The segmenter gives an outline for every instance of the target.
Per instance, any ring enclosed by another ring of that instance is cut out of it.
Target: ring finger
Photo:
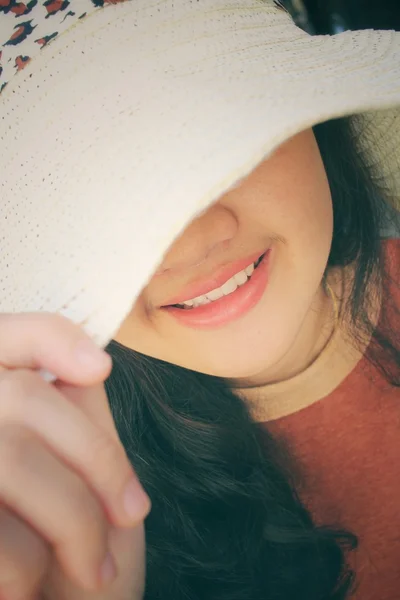
[[[17,425],[1,426],[0,431],[0,500],[30,524],[49,543],[66,575],[83,588],[88,589],[96,589],[100,586],[101,566],[108,552],[108,523],[99,503],[84,481],[53,455],[49,451],[34,434]]]
[[[25,522],[5,507],[0,505],[0,598],[31,598],[39,591],[40,585],[46,573],[50,553],[46,542]]]

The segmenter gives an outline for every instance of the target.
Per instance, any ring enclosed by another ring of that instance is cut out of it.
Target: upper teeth
[[[252,264],[236,274],[220,287],[216,288],[205,294],[192,299],[187,300],[181,303],[182,304],[189,307],[195,307],[209,303],[222,297],[230,294],[245,283],[254,271],[254,264]]]

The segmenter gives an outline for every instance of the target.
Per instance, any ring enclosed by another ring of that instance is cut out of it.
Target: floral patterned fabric
[[[0,93],[14,74],[24,68],[32,58],[40,52],[43,48],[77,21],[108,3],[115,3],[119,0],[29,0],[25,2],[17,0],[0,0]]]

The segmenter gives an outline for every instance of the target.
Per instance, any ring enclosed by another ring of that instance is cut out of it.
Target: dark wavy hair
[[[346,554],[357,546],[356,536],[334,524],[316,526],[306,508],[301,503],[294,486],[295,460],[272,437],[267,427],[252,422],[245,405],[221,379],[195,372],[142,355],[112,341],[107,348],[113,359],[113,371],[106,383],[106,389],[121,440],[152,502],[152,510],[146,521],[147,555],[146,600],[303,600],[344,599],[354,586],[354,575],[347,565]],[[393,385],[399,385],[399,348],[384,314],[390,298],[385,299],[378,328],[374,329],[368,318],[372,282],[381,284],[386,289],[389,284],[380,235],[386,205],[381,192],[366,168],[355,143],[350,119],[339,119],[318,125],[314,129],[331,187],[334,212],[334,235],[327,268],[356,264],[354,285],[347,308],[352,317],[354,342],[358,343],[366,332],[374,332],[366,355]]]

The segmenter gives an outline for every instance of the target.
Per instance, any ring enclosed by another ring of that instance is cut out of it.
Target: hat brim
[[[390,118],[400,135],[400,120],[391,109],[400,105],[400,33],[367,31],[312,37],[296,27],[284,12],[258,0],[204,0],[200,3],[162,2],[158,8],[150,7],[146,0],[136,0],[101,9],[82,20],[47,47],[9,83],[2,94],[0,159],[3,173],[0,219],[7,217],[7,230],[0,262],[0,274],[6,293],[0,297],[1,312],[44,311],[58,312],[81,324],[102,347],[114,336],[166,250],[185,226],[291,136],[322,121],[341,116],[377,110],[382,117],[378,130],[374,113],[372,131],[384,131],[381,127]],[[392,161],[398,160],[398,136]],[[390,140],[395,129],[390,125]]]

